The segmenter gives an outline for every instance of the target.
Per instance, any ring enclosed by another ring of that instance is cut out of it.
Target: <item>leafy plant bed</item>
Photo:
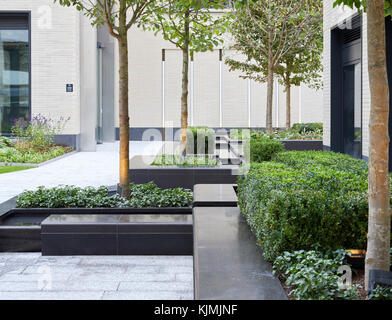
[[[62,186],[54,188],[47,188],[41,187],[33,191],[25,191],[16,199],[14,204],[8,201],[0,205],[0,251],[11,252],[41,251],[41,223],[51,215],[58,214],[65,216],[79,215],[83,216],[92,215],[110,215],[114,216],[127,215],[151,215],[155,216],[168,215],[172,216],[191,215],[192,211],[191,205],[193,200],[192,192],[182,189],[175,189],[163,190],[151,183],[143,185],[131,185],[131,193],[132,197],[130,201],[124,199],[117,195],[109,195],[108,187],[92,188],[81,188],[70,186]]]
[[[346,259],[343,258],[343,250],[325,254],[314,251],[300,251],[292,253],[287,252],[276,260],[274,266],[274,270],[281,282],[282,286],[290,300],[299,300],[303,299],[308,300],[365,300],[392,300],[392,288],[378,286],[369,294],[365,289],[365,277],[363,269],[358,269],[348,264],[351,268],[352,276],[352,284],[351,288],[345,289],[339,289],[337,282],[337,267],[341,265],[347,265]]]
[[[198,155],[194,155],[182,157],[178,155],[158,155],[151,164],[154,166],[167,166],[190,167],[215,167],[220,165],[220,161],[214,156]]]
[[[250,139],[267,138],[275,140],[304,140],[302,141],[311,140],[323,140],[323,127],[322,123],[310,123],[306,124],[294,124],[292,128],[288,129],[277,129],[271,132],[268,132],[264,130],[250,130]],[[230,132],[230,139],[241,140],[248,137],[249,133],[244,134],[244,129],[232,129]]]
[[[130,184],[130,200],[124,199],[119,194],[109,195],[108,187],[102,186],[98,188],[90,187],[83,188],[72,186],[62,186],[51,188],[40,187],[36,190],[32,191],[25,191],[16,199],[16,208],[136,208],[189,207],[194,199],[191,191],[181,188],[165,189],[161,189],[155,184],[150,182],[145,184]]]
[[[201,167],[157,166],[151,165],[156,158],[152,156],[136,156],[131,159],[130,168],[130,178],[131,182],[138,184],[146,183],[152,181],[162,189],[179,187],[193,190],[195,184],[235,184],[237,180],[239,165],[221,165],[214,167]]]
[[[44,152],[37,152],[31,151],[21,152],[13,148],[4,148],[0,149],[0,162],[9,163],[27,163],[36,164],[44,162],[64,155],[73,151],[73,147],[53,146],[50,151]]]

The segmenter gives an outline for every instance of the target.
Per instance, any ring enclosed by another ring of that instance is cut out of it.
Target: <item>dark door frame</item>
[[[31,30],[31,11],[18,11],[0,10],[0,19],[2,17],[1,16],[6,17],[19,16],[23,16],[27,17],[28,22],[27,23],[28,32],[29,50],[29,87],[29,121],[31,120],[32,114],[32,64],[31,66],[32,58],[32,53]],[[18,25],[18,24],[13,25],[15,26],[11,26],[8,28],[13,30],[16,29],[26,30],[26,26],[22,24]],[[6,136],[10,133],[5,133]]]
[[[343,88],[343,68],[348,65],[357,63],[361,63],[361,70],[363,70],[362,63],[362,34],[363,30],[362,25],[362,15],[356,14],[346,20],[344,24],[337,26],[331,27],[331,58],[330,63],[331,67],[330,76],[331,85],[330,110],[330,149],[333,151],[343,153],[344,151],[344,142],[343,99],[344,95]],[[349,30],[342,28],[342,25],[347,24],[350,19],[353,29],[360,28],[360,39],[356,41],[358,46],[359,41],[360,52],[359,55],[344,59],[343,54],[343,49],[348,45],[344,43],[345,33]],[[362,96],[362,75],[361,77],[361,98]],[[363,116],[361,115],[361,131],[362,129],[362,120]],[[362,114],[362,101],[361,99],[361,112]],[[361,137],[361,150],[362,148],[362,139]]]

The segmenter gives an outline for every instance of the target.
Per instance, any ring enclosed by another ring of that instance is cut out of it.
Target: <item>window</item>
[[[13,124],[18,120],[28,121],[30,118],[30,54],[29,31],[29,19],[28,14],[0,14],[0,133],[4,134],[8,134]]]

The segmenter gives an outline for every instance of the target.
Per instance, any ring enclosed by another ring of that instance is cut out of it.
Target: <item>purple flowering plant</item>
[[[40,113],[35,115],[34,115],[30,121],[19,119],[15,120],[14,124],[11,130],[13,136],[16,140],[16,146],[20,151],[27,150],[33,150],[39,152],[46,152],[53,146],[54,136],[61,133],[70,118],[61,117],[56,120],[46,117]]]

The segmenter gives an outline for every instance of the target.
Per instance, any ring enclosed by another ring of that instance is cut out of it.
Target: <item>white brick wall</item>
[[[178,49],[159,35],[155,36],[150,32],[144,32],[134,27],[129,32],[129,51],[130,61],[129,66],[130,88],[130,123],[132,127],[160,127],[162,123],[162,74],[161,55],[162,49],[166,49],[166,88],[165,95],[166,107],[165,120],[172,122],[174,126],[180,126],[180,105],[182,54]],[[194,125],[205,125],[215,127],[219,126],[219,58],[218,49],[213,52],[195,54],[195,89],[194,96],[195,110]],[[223,66],[223,96],[222,103],[224,127],[248,127],[248,88],[247,81],[238,77],[238,73],[228,72],[228,66]],[[323,90],[316,91],[303,86],[302,91],[302,122],[322,122],[323,118]],[[265,111],[266,107],[266,84],[251,83],[251,127],[265,127],[266,123]],[[299,121],[299,87],[292,87],[292,123]],[[285,93],[280,85],[279,96],[279,126],[285,127]],[[115,91],[115,126],[118,127],[118,73],[116,70]],[[278,113],[276,106],[277,101],[275,92],[273,112],[273,125],[276,126],[276,117]],[[230,53],[228,41],[224,45],[224,56]]]
[[[339,7],[333,8],[334,0],[324,0],[324,59],[323,63],[324,67],[324,108],[323,112],[324,118],[324,145],[330,146],[330,123],[331,87],[331,79],[330,75],[331,71],[330,67],[331,55],[330,49],[331,47],[331,29],[343,21],[356,13],[356,11],[346,7]],[[369,132],[368,128],[370,108],[370,95],[368,71],[367,58],[367,30],[366,13],[363,17],[362,36],[362,120],[363,140],[362,149],[363,155],[368,156],[368,140]]]
[[[1,0],[0,5],[0,11],[31,11],[31,71],[32,81],[31,85],[32,95],[32,115],[40,113],[55,120],[61,116],[71,117],[64,132],[66,134],[78,134],[80,130],[80,125],[79,62],[79,13],[73,8],[64,8],[50,0],[15,0],[9,1]],[[66,93],[66,83],[74,83],[74,93]]]

